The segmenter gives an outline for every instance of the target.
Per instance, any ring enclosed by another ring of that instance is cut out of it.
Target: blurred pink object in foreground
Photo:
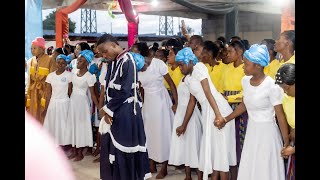
[[[32,118],[28,113],[25,113],[25,175],[25,180],[75,180],[75,178],[69,163],[62,150],[56,147],[53,140],[45,130],[41,127],[39,123]]]

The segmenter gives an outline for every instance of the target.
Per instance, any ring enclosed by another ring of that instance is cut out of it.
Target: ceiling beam
[[[208,15],[204,13],[200,13],[187,11],[160,11],[156,12],[145,12],[141,14],[151,15],[168,16],[178,17],[194,19],[208,19],[209,17]]]

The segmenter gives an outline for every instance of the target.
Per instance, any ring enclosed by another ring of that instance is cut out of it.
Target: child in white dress
[[[49,74],[46,79],[46,83],[47,89],[45,99],[46,99],[45,110],[47,111],[44,122],[44,126],[54,138],[57,145],[67,145],[68,143],[66,140],[65,135],[67,120],[69,104],[69,97],[71,93],[72,88],[71,83],[71,73],[65,70],[67,63],[67,56],[62,54],[61,54],[56,57],[57,70]]]
[[[183,77],[177,89],[178,95],[178,104],[176,113],[174,117],[173,126],[173,133],[172,133],[170,150],[169,163],[176,166],[184,165],[185,167],[186,179],[191,179],[191,172],[190,168],[199,168],[199,160],[200,142],[202,134],[201,119],[201,114],[199,108],[196,106],[194,107],[192,115],[188,122],[184,121],[185,114],[187,110],[190,94],[189,88],[185,82],[189,78],[189,74],[188,76]],[[181,59],[188,58],[188,54],[184,54],[179,51],[175,57],[175,59]],[[184,131],[183,135],[178,136],[176,132],[181,129]]]
[[[77,67],[79,70],[77,74],[73,74],[72,77],[73,90],[70,98],[70,102],[68,118],[68,130],[67,137],[69,142],[72,146],[77,148],[75,153],[74,148],[72,153],[69,157],[70,159],[75,157],[75,161],[79,161],[83,159],[83,154],[82,152],[84,147],[93,147],[93,140],[91,120],[91,113],[90,104],[89,100],[87,96],[87,92],[89,89],[91,96],[92,100],[98,107],[98,101],[95,95],[94,90],[94,85],[96,81],[96,76],[88,72],[87,66],[91,63],[93,56],[92,51],[88,50],[84,50],[79,53]]]
[[[214,121],[224,121],[222,116],[226,116],[233,112],[226,99],[216,90],[210,78],[207,67],[201,62],[197,62],[197,58],[192,58],[194,55],[190,47],[186,47],[179,53],[185,54],[189,54],[189,58],[180,59],[176,59],[183,74],[190,74],[190,78],[187,79],[186,83],[190,91],[190,98],[187,110],[185,117],[186,122],[191,117],[192,109],[195,105],[195,98],[201,106],[202,112],[201,122],[202,120],[203,134],[201,140],[199,166],[199,170],[203,172],[203,179],[208,179],[208,175],[211,174],[211,179],[218,179],[219,175],[221,180],[228,180],[229,176],[228,174],[229,170],[229,166],[233,166],[236,165],[236,155],[234,125],[234,121],[230,122],[224,129],[220,130],[213,125]],[[177,130],[178,135],[184,132],[182,130]],[[201,175],[198,179],[202,179]]]
[[[230,119],[234,118],[246,111],[248,112],[248,122],[246,134],[239,167],[238,180],[285,180],[285,175],[284,160],[281,156],[281,151],[283,147],[287,147],[289,144],[288,126],[282,105],[283,91],[270,76],[265,75],[263,70],[269,63],[269,55],[267,47],[264,45],[253,44],[244,54],[244,73],[247,75],[242,79],[243,95],[243,102],[236,108],[234,112],[225,118],[225,121],[218,121],[214,124],[218,127],[223,129],[225,124],[229,124]],[[275,115],[276,115],[282,133],[280,133],[279,128],[276,122]]]
[[[174,112],[176,111],[178,99],[175,85],[172,80],[168,72],[168,69],[166,65],[162,60],[155,58],[149,57],[149,50],[146,43],[136,43],[131,50],[134,52],[140,54],[145,57],[147,64],[150,63],[146,70],[141,70],[138,74],[138,79],[144,91],[143,99],[142,114],[146,136],[148,153],[150,159],[150,169],[151,173],[155,173],[157,171],[155,162],[163,163],[161,169],[155,178],[162,179],[167,175],[167,166],[169,158],[170,150],[172,128],[174,116]],[[165,78],[172,91],[175,104],[173,104],[168,92],[163,82]]]

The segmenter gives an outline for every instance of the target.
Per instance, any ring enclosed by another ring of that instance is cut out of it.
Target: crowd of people
[[[294,179],[295,171],[295,30],[289,30],[281,33],[278,39],[262,39],[260,43],[251,45],[240,37],[234,36],[228,41],[223,37],[219,37],[215,41],[205,40],[201,36],[184,34],[184,38],[171,38],[161,44],[155,43],[151,47],[145,42],[137,42],[127,49],[122,48],[111,34],[103,34],[92,47],[87,42],[81,42],[72,47],[67,39],[63,48],[48,47],[46,55],[45,40],[40,36],[32,42],[32,58],[26,61],[26,110],[43,125],[55,139],[57,146],[62,148],[70,160],[80,161],[87,155],[98,156],[93,162],[100,162],[100,179],[147,179],[157,172],[156,179],[166,178],[168,165],[185,168],[185,180],[191,180],[191,171],[196,171],[198,179],[227,180],[275,180]],[[156,164],[162,164],[158,170]]]

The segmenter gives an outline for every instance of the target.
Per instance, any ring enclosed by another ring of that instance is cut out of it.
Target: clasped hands
[[[218,129],[222,129],[225,125],[227,122],[225,118],[221,116],[216,116],[216,118],[214,120],[214,124]]]

